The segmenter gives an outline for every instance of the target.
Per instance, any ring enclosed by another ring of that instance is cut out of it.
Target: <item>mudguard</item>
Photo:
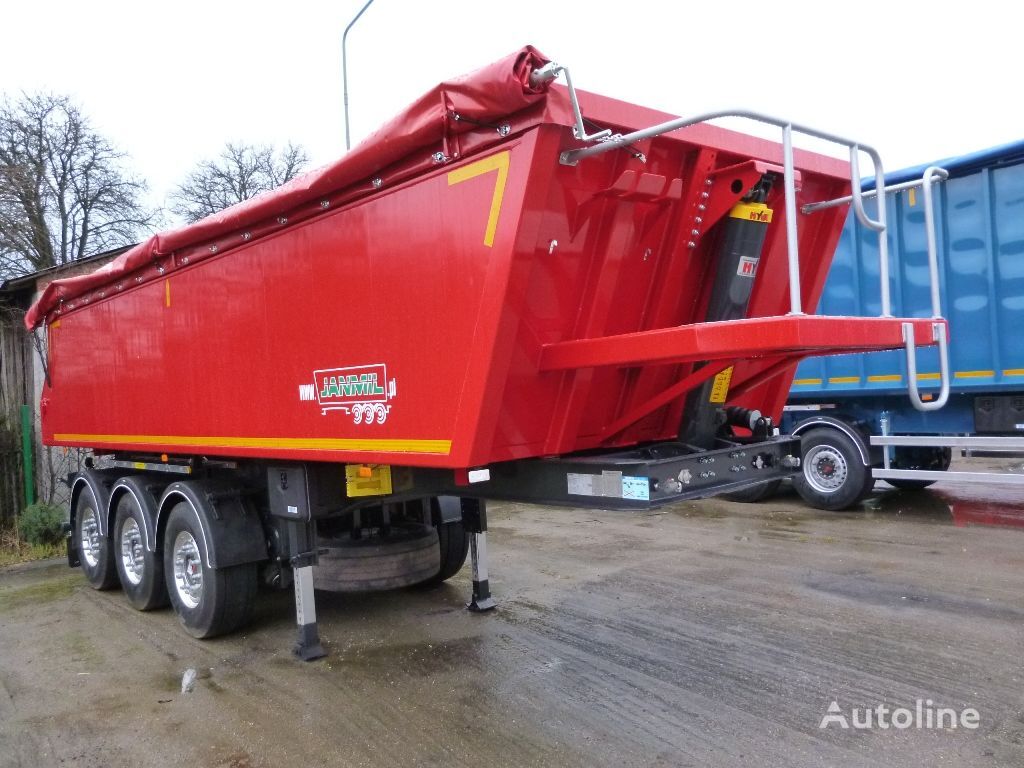
[[[160,496],[167,482],[154,482],[153,476],[136,475],[119,478],[110,489],[110,497],[107,514],[108,520],[108,530],[113,530],[117,506],[121,497],[126,494],[132,494],[143,514],[144,524],[143,533],[145,549],[154,553],[157,549],[156,523],[158,514]]]
[[[439,510],[439,522],[443,524],[445,523],[462,522],[462,499],[452,496],[438,496],[437,499]]]
[[[836,429],[849,437],[856,447],[864,465],[869,467],[872,465],[871,450],[868,442],[860,429],[848,422],[836,417],[817,415],[800,422],[792,431],[793,436],[799,436],[813,427],[828,427]]]
[[[224,568],[268,559],[267,544],[262,525],[257,513],[243,501],[243,491],[226,479],[175,481],[166,488],[160,500],[156,526],[158,543],[162,542],[170,510],[181,501],[189,504],[197,514],[202,526],[201,535],[204,561],[211,568]]]
[[[70,529],[73,533],[76,529],[75,510],[78,498],[84,488],[89,487],[92,491],[98,507],[97,512],[108,510],[111,490],[117,478],[116,472],[93,469],[83,469],[72,478],[71,485],[71,495],[69,503],[69,515]],[[106,515],[99,513],[98,520],[101,536],[109,536],[108,520]]]

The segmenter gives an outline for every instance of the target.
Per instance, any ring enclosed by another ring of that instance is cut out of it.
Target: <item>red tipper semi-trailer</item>
[[[851,163],[791,148],[793,130],[858,145],[760,115],[736,113],[783,127],[782,145],[717,127],[704,115],[690,122],[554,83],[566,71],[528,47],[470,75],[439,85],[337,162],[194,224],[154,236],[93,274],[51,283],[27,315],[28,327],[44,326],[48,337],[48,376],[40,403],[45,444],[92,448],[93,466],[73,478],[69,556],[97,589],[121,585],[132,605],[144,611],[170,602],[188,632],[202,638],[230,631],[247,619],[259,581],[295,589],[301,658],[321,656],[312,589],[373,589],[450,578],[473,552],[473,610],[493,607],[487,580],[485,499],[635,509],[724,492],[749,493],[796,470],[800,443],[775,429],[797,361],[809,355],[904,347],[907,330],[923,345],[944,339],[941,320],[812,317],[848,206],[804,214],[800,206],[849,194]]]

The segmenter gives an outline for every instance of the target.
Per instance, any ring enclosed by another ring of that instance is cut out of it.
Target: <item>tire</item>
[[[366,592],[396,589],[423,583],[435,578],[439,570],[439,536],[434,527],[420,524],[393,526],[388,536],[353,539],[347,532],[335,537],[318,538],[318,546],[323,549],[313,572],[315,589],[336,592]]]
[[[870,467],[863,464],[858,448],[851,438],[839,430],[825,427],[813,429],[801,435],[801,471],[793,477],[794,487],[802,498],[810,505],[820,509],[835,511],[847,509],[859,503],[869,494],[874,484]]]
[[[440,548],[440,568],[437,574],[429,580],[429,584],[439,584],[451,578],[461,570],[465,564],[469,549],[470,536],[466,533],[462,521],[443,523],[437,526]]]
[[[920,448],[916,447],[904,448],[896,447],[892,468],[907,469],[917,469],[937,471],[945,471],[949,468],[952,456],[951,448]],[[930,486],[936,481],[928,480],[898,479],[889,479],[885,481],[896,488],[904,490],[920,490]]]
[[[895,488],[902,490],[923,490],[934,484],[935,481],[929,480],[894,479],[887,479],[886,482]]]
[[[781,478],[763,483],[740,490],[722,494],[720,497],[730,501],[744,503],[756,503],[768,499],[776,493],[781,485]]]
[[[141,612],[168,605],[168,598],[164,575],[163,559],[160,552],[150,552],[145,545],[145,520],[142,511],[132,493],[124,493],[119,500],[116,509],[113,535],[115,562],[119,579],[125,595],[132,606]]]
[[[163,540],[163,563],[167,590],[171,604],[185,630],[194,637],[204,639],[228,633],[243,625],[250,616],[257,589],[256,563],[251,563],[223,568],[213,569],[202,559],[204,534],[198,515],[187,502],[180,502],[169,513]]]
[[[101,590],[112,589],[118,585],[118,576],[114,559],[114,553],[110,537],[99,534],[99,527],[104,510],[100,510],[91,487],[86,484],[76,499],[74,516],[76,543],[79,552],[80,566],[87,580],[94,589]]]

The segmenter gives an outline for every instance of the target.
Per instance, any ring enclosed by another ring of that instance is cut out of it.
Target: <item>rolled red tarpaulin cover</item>
[[[190,225],[153,235],[94,272],[51,282],[25,315],[25,325],[30,331],[39,325],[61,302],[76,298],[153,262],[157,258],[250,226],[364,181],[420,149],[435,145],[444,139],[473,129],[474,123],[491,123],[535,104],[545,98],[552,81],[533,86],[530,82],[530,73],[550,61],[530,45],[472,73],[439,84],[337,161],[305,174],[278,188],[233,206]]]

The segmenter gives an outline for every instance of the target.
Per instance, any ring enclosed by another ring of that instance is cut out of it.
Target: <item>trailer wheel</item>
[[[167,590],[172,605],[186,631],[195,638],[209,638],[228,633],[242,625],[250,615],[257,588],[256,565],[251,563],[225,568],[213,569],[203,560],[204,532],[198,516],[188,503],[180,502],[170,511],[164,535],[163,560]]]
[[[365,536],[355,540],[348,532],[332,537],[318,537],[318,544],[322,549],[313,572],[315,589],[337,592],[371,592],[408,587],[430,580],[438,572],[439,562],[438,535],[433,526],[418,524],[394,524],[388,536]]]
[[[951,448],[942,448],[896,447],[893,468],[939,471],[945,471],[949,468],[952,456]],[[930,486],[936,481],[928,480],[900,479],[889,479],[885,481],[898,489],[907,490],[920,490]]]
[[[118,585],[118,577],[110,538],[101,534],[99,526],[101,514],[92,489],[85,483],[75,502],[75,521],[77,542],[80,555],[80,566],[92,588],[99,590],[110,589]]]
[[[132,606],[141,611],[147,611],[168,604],[168,598],[164,576],[163,560],[159,552],[150,552],[145,545],[144,534],[146,524],[141,509],[131,493],[124,493],[119,500],[116,509],[113,540],[117,571],[124,593]]]
[[[766,482],[737,491],[722,494],[722,498],[730,501],[744,503],[755,503],[760,502],[769,498],[777,492],[781,485],[781,479]]]
[[[834,511],[846,509],[858,503],[869,494],[874,484],[870,468],[863,464],[857,447],[849,436],[836,429],[816,428],[801,435],[802,456],[801,471],[794,478],[794,486],[801,497],[809,504],[817,508]]]
[[[461,521],[442,523],[437,526],[440,548],[440,568],[438,572],[428,583],[433,584],[438,584],[449,579],[458,573],[464,566],[469,550],[469,538]]]

